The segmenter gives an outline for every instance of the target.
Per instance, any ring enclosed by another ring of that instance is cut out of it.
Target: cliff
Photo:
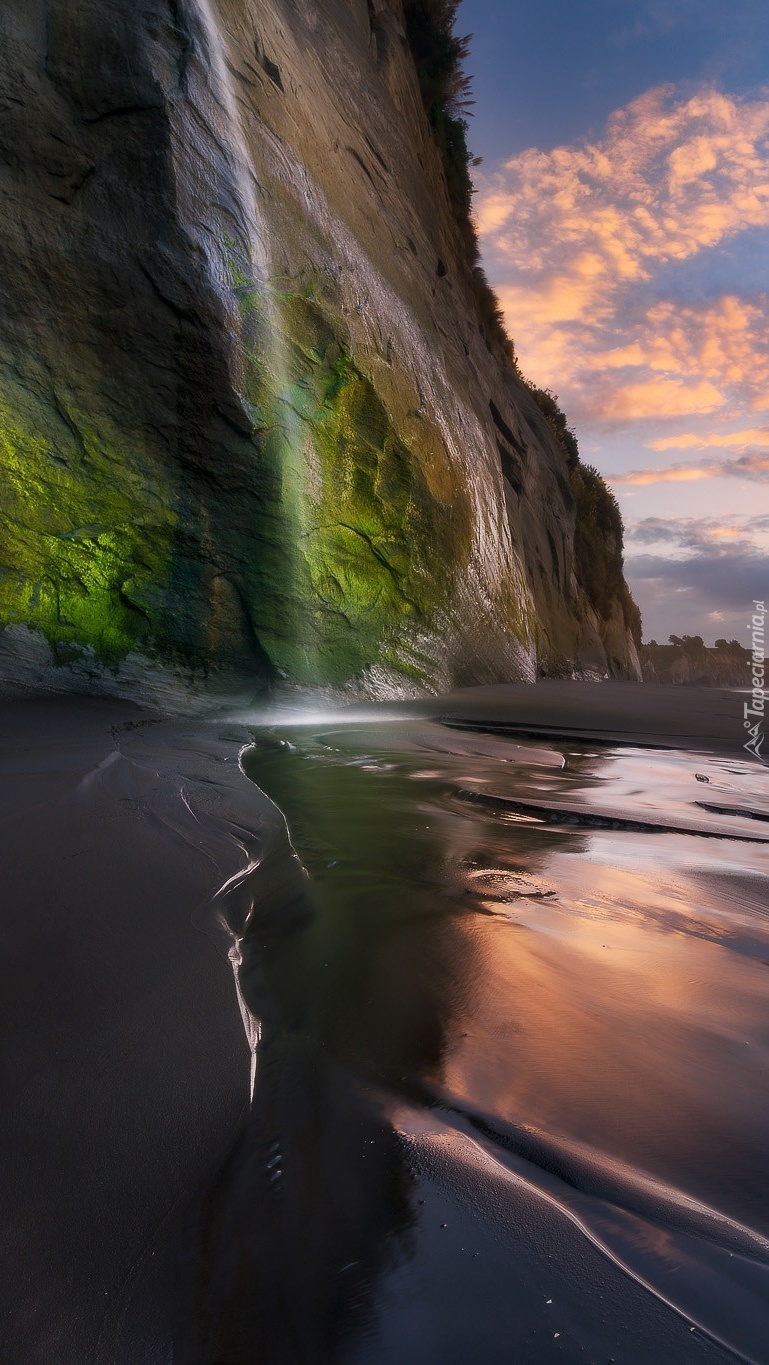
[[[425,112],[398,0],[164,0],[8,0],[2,11],[0,135],[3,336],[0,342],[0,678],[6,686],[89,687],[151,698],[207,690],[252,691],[280,677],[301,684],[351,685],[376,695],[573,672],[637,676],[637,659],[621,594],[597,601],[575,556],[576,514],[572,483],[555,428],[484,332],[440,157]]]

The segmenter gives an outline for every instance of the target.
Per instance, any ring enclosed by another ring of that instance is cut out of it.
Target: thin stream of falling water
[[[285,354],[278,325],[274,295],[271,286],[271,267],[266,226],[257,201],[250,157],[227,65],[221,32],[208,0],[192,0],[206,40],[206,53],[212,105],[209,112],[213,114],[217,133],[222,145],[230,151],[234,178],[233,190],[242,216],[255,283],[259,288],[269,327],[270,358],[282,379],[286,378]]]
[[[298,546],[308,529],[308,512],[305,491],[305,459],[306,432],[292,402],[289,356],[281,323],[279,302],[274,288],[269,229],[258,202],[252,161],[226,57],[225,43],[210,0],[191,0],[206,42],[204,56],[211,99],[208,110],[220,144],[229,150],[233,178],[232,191],[242,222],[243,245],[247,248],[251,275],[259,297],[260,307],[266,326],[267,369],[274,385],[271,409],[272,427],[282,436],[280,456],[283,506],[291,523],[293,545]],[[228,293],[233,288],[227,280]]]

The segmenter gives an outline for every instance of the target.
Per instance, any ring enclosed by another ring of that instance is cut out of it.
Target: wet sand
[[[743,695],[728,690],[651,685],[634,683],[578,684],[566,681],[543,681],[534,686],[522,684],[463,689],[423,704],[425,713],[467,725],[478,724],[508,733],[531,737],[587,738],[618,744],[738,755],[747,736],[743,731]]]
[[[98,701],[4,702],[0,708],[4,885],[2,1153],[4,1168],[2,1354],[15,1363],[308,1363],[624,1361],[626,1365],[769,1359],[769,1107],[766,1096],[769,845],[767,774],[731,736],[734,694],[548,683],[541,688],[473,689],[435,702],[319,713],[176,724]],[[688,714],[687,745],[672,742]]]
[[[224,941],[218,941],[207,908],[218,885],[244,862],[236,826],[245,819],[252,830],[259,820],[257,793],[246,792],[237,765],[238,744],[186,733],[184,726],[153,725],[137,710],[96,701],[0,702],[0,818],[2,822],[2,939],[0,1001],[3,1064],[0,1151],[3,1173],[0,1294],[1,1358],[16,1365],[168,1361],[171,1344],[175,1255],[167,1250],[180,1210],[224,1158],[247,1101],[248,1052]]]

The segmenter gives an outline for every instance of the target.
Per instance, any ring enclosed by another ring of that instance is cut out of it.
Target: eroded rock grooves
[[[3,311],[0,369],[1,440],[0,677],[4,682],[139,691],[149,699],[212,686],[234,691],[282,677],[300,684],[355,685],[378,695],[556,673],[636,674],[638,660],[618,601],[604,620],[591,608],[574,572],[574,508],[562,452],[530,394],[484,340],[438,154],[426,119],[398,0],[114,0],[10,0],[0,15]]]

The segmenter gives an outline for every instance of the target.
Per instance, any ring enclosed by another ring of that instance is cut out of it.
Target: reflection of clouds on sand
[[[588,855],[553,852],[548,860],[548,878],[558,889],[557,899],[504,903],[505,918],[517,927],[512,935],[503,919],[474,931],[484,950],[484,992],[476,996],[479,1015],[466,1022],[468,1038],[452,1052],[446,1074],[447,1087],[488,1112],[517,1117],[602,1145],[606,1143],[640,1166],[655,1161],[660,1174],[707,1182],[721,1125],[724,1142],[740,1108],[751,1107],[767,1058],[762,1036],[766,1007],[766,929],[749,914],[739,924],[728,906],[691,883],[686,863],[698,854],[683,841],[672,872],[659,872],[663,861],[670,864],[664,836],[652,836],[641,859],[632,839],[600,833],[592,836]],[[727,1068],[724,1053],[736,1051]]]
[[[444,1329],[426,1321],[451,1323],[453,1301],[492,1324],[508,1344],[525,1344],[554,1281],[569,1307],[562,1328],[596,1351],[609,1349],[601,1317],[571,1301],[574,1254],[584,1256],[588,1303],[610,1273],[586,1246],[601,1247],[619,1269],[612,1294],[667,1300],[729,1340],[749,1341],[764,1321],[726,1246],[764,1258],[759,1231],[769,1231],[768,1111],[764,1101],[767,924],[756,913],[767,884],[769,846],[723,839],[725,817],[696,805],[701,793],[689,754],[599,750],[575,742],[536,748],[513,739],[405,719],[400,723],[297,727],[259,735],[243,769],[279,804],[308,877],[287,890],[281,859],[255,873],[255,912],[242,937],[241,988],[250,1013],[264,1025],[254,1102],[238,1146],[207,1201],[201,1226],[197,1292],[204,1338],[244,1360],[257,1341],[267,1362],[284,1360],[286,1340],[297,1358],[380,1362],[418,1323],[430,1350]],[[755,779],[718,759],[703,758],[721,802],[746,805],[756,798]],[[726,822],[741,839],[756,836],[756,823],[743,814]],[[468,1257],[483,1246],[484,1278],[468,1282]],[[656,1343],[646,1357],[688,1359],[683,1349]],[[743,899],[735,908],[724,889],[739,866]],[[520,1300],[498,1290],[512,1276],[528,1287]],[[746,1323],[735,1327],[727,1303],[739,1300]],[[651,820],[690,833],[649,834]],[[606,828],[615,816],[640,827]],[[537,1269],[545,1244],[554,1254]]]

